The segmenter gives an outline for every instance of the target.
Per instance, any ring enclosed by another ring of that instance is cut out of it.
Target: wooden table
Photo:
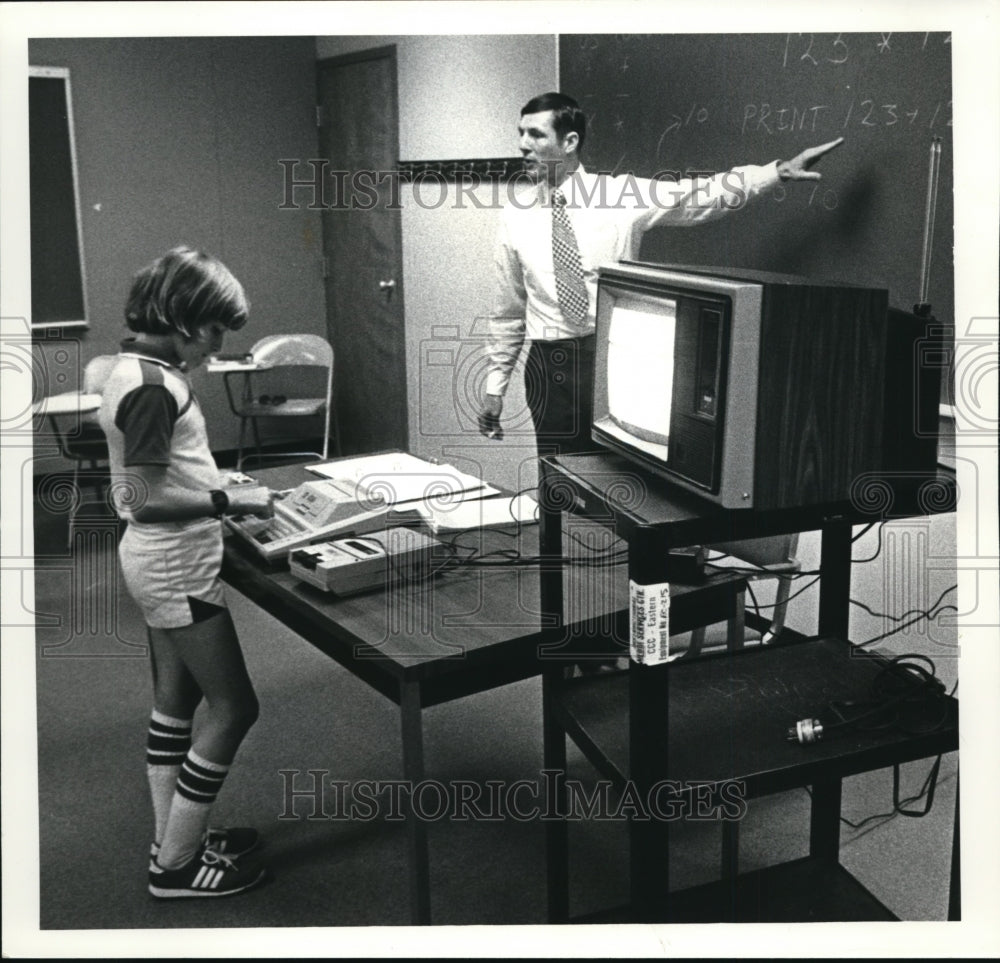
[[[284,565],[268,567],[252,549],[231,536],[227,538],[222,578],[310,643],[400,706],[403,778],[415,786],[424,777],[422,709],[540,674],[546,666],[560,666],[600,654],[625,655],[626,597],[624,579],[610,579],[608,565],[564,567],[556,560],[544,566],[459,568],[428,581],[340,599],[297,580]],[[673,599],[672,624],[678,632],[704,623],[706,611],[726,619],[740,607],[744,578],[721,572],[690,593],[679,586]],[[411,917],[415,923],[430,923],[429,856],[425,823],[407,809],[410,862]],[[540,571],[561,571],[570,612],[562,631],[552,632],[552,622],[541,615]],[[537,526],[526,526],[515,540],[492,531],[461,536],[463,544],[473,544],[481,535],[486,549],[517,547],[525,558],[538,555]],[[298,466],[254,471],[252,477],[274,489],[286,489],[319,477]]]

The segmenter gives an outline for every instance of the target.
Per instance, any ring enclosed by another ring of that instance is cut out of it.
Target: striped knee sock
[[[151,715],[147,741],[147,773],[155,820],[154,842],[162,841],[180,770],[191,744],[192,719],[183,720],[168,716],[154,709]]]
[[[179,775],[157,861],[163,869],[175,869],[187,863],[198,851],[207,828],[212,807],[230,766],[217,764],[202,758],[191,748],[187,754]]]

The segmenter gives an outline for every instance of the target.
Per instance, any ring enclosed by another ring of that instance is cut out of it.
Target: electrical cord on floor
[[[921,615],[928,618],[928,613],[933,613],[941,603],[946,595],[957,589],[957,584],[949,587],[942,592],[935,603],[927,609],[912,609],[900,615],[892,615],[875,611],[865,604],[859,601],[852,599],[848,600],[851,604],[861,608],[874,617],[884,619],[895,622],[898,622],[912,615]]]
[[[802,572],[780,576],[792,581],[808,576],[814,576],[811,581],[794,592],[789,594],[788,598],[782,603],[773,603],[761,604],[756,597],[751,582],[747,583],[746,588],[754,613],[758,618],[762,618],[762,612],[774,609],[780,605],[784,605],[805,592],[820,580],[819,573],[813,572]],[[739,569],[707,565],[720,571],[733,572],[739,572]]]
[[[775,609],[782,605],[786,605],[792,600],[805,592],[819,581],[818,575],[809,582],[795,592],[789,594],[788,598],[781,603],[773,603],[761,604],[758,600],[753,590],[752,583],[748,582],[746,585],[746,590],[755,615],[758,619],[762,617],[762,612]],[[793,581],[799,578],[813,573],[806,572],[804,573],[798,573],[794,575],[783,576]]]
[[[932,765],[919,791],[906,799],[899,800],[899,764],[895,764],[893,768],[893,808],[889,811],[872,814],[856,822],[840,815],[840,822],[856,831],[878,820],[889,820],[899,815],[916,818],[924,817],[931,811],[938,782],[942,756],[938,755]],[[924,799],[928,800],[922,810],[914,810],[903,808]],[[812,797],[809,787],[804,787],[807,794]]]
[[[883,522],[873,522],[869,523],[858,533],[852,536],[851,540],[852,544],[860,539],[877,524],[880,526],[885,524],[884,520]]]
[[[918,613],[915,617],[901,624],[886,632],[855,645],[859,648],[864,648],[891,636],[923,620],[933,620],[946,611],[959,612],[955,605],[942,605],[944,597],[951,592],[957,590],[957,584],[949,587],[942,592],[933,606],[925,610],[911,610]],[[910,614],[909,612],[897,617],[875,613],[862,603],[851,600],[853,604],[865,609],[874,615],[895,620],[905,618]]]
[[[873,555],[864,559],[852,559],[851,564],[863,564],[871,562],[877,559],[881,553],[883,548],[882,539],[885,521],[878,522],[878,539],[876,549]],[[851,540],[852,544],[858,540],[872,528],[877,523],[871,523],[855,536]]]

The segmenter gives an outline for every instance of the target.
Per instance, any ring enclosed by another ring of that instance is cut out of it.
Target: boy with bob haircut
[[[124,309],[127,326],[135,335],[122,343],[118,361],[103,390],[100,422],[108,440],[115,508],[128,524],[118,549],[127,588],[142,611],[148,629],[154,698],[147,739],[147,771],[155,819],[148,888],[158,898],[226,896],[250,889],[265,880],[265,870],[245,858],[260,842],[253,828],[212,829],[207,826],[211,808],[241,742],[258,716],[258,704],[219,578],[222,558],[222,514],[244,512],[268,515],[273,511],[271,493],[264,487],[225,488],[209,448],[204,418],[186,375],[221,348],[225,333],[245,325],[250,307],[240,283],[218,259],[186,247],[175,248],[136,274]],[[204,699],[203,720],[196,735],[191,731],[195,710]]]

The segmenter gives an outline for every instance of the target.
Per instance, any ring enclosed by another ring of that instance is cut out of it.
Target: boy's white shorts
[[[219,520],[207,519],[193,524],[144,526],[128,525],[119,547],[119,555],[128,591],[141,609],[146,624],[154,628],[180,628],[208,618],[226,607],[223,585],[219,577],[223,552],[222,528]]]

